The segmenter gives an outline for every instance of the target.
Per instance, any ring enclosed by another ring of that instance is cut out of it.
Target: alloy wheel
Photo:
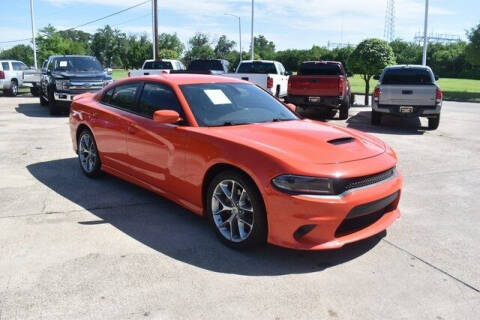
[[[92,173],[95,169],[95,165],[98,160],[97,150],[93,139],[89,133],[84,133],[81,137],[79,141],[79,155],[81,164],[84,171],[88,173]]]

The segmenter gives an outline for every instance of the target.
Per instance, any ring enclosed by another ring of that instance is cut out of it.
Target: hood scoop
[[[353,137],[341,137],[343,138],[338,138],[327,141],[329,143],[335,145],[339,145],[351,143],[355,140]]]

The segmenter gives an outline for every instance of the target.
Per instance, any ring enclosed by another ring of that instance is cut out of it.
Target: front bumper
[[[55,92],[54,95],[55,100],[58,101],[66,101],[70,102],[73,101],[74,97],[79,94],[64,93],[60,92]]]
[[[290,195],[279,192],[272,194],[267,204],[267,212],[269,212],[269,232],[268,241],[273,244],[294,249],[311,250],[319,250],[340,248],[346,244],[370,237],[383,231],[388,227],[401,215],[397,207],[399,202],[402,184],[401,174],[397,170],[396,175],[386,180],[373,185],[348,191],[341,195],[337,196]]]
[[[413,112],[409,113],[404,113],[400,112],[400,105],[386,105],[380,104],[377,102],[372,103],[372,109],[377,112],[382,113],[388,114],[401,117],[414,117],[425,116],[425,117],[438,115],[441,111],[442,105],[440,104],[433,106],[413,106]]]

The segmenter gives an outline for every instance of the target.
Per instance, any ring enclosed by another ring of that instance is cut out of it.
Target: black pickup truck
[[[95,57],[75,55],[65,55],[61,56],[50,56],[47,63],[46,68],[42,72],[40,88],[40,105],[49,106],[51,115],[59,114],[63,111],[69,109],[71,102],[76,95],[88,92],[95,92],[112,82],[112,78],[108,73],[104,71],[101,65]]]

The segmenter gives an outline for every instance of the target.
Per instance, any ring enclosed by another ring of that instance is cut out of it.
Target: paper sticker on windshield
[[[59,66],[62,67],[67,67],[68,63],[67,61],[60,61]]]
[[[231,104],[232,103],[222,90],[218,89],[206,89],[204,91],[214,105],[216,105]]]

